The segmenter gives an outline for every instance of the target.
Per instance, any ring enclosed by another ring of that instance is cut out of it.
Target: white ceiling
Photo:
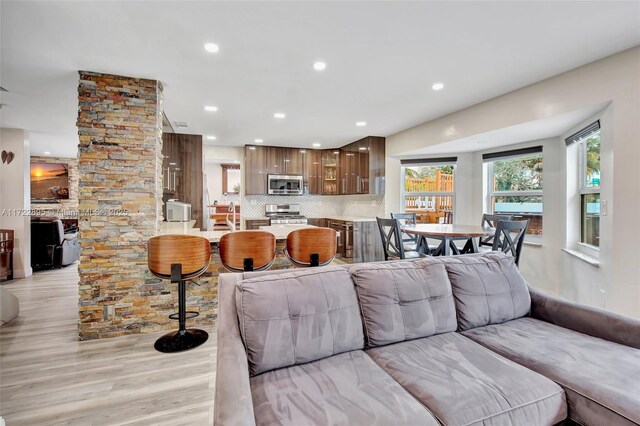
[[[2,94],[1,126],[28,129],[33,153],[76,156],[77,69],[159,79],[165,86],[165,112],[170,121],[189,121],[188,133],[217,135],[216,145],[239,146],[261,137],[266,144],[304,147],[318,141],[324,147],[335,147],[368,135],[388,135],[640,44],[640,2],[580,2],[198,2],[59,2],[1,1],[1,48],[0,85],[10,91]],[[205,42],[218,43],[221,52],[213,55],[202,49]],[[318,59],[328,63],[325,72],[317,73],[311,65]],[[447,86],[440,92],[431,91],[431,85],[440,80]],[[272,118],[277,110],[288,114],[284,121]],[[218,105],[217,113],[204,112],[204,105]],[[367,127],[355,127],[355,121],[366,120]]]

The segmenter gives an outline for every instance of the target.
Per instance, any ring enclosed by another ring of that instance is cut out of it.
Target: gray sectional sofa
[[[551,425],[570,420],[587,425],[631,425],[640,423],[640,321],[552,298],[528,286],[517,269],[512,258],[500,253],[473,255],[268,272],[220,275],[217,371],[214,415],[216,425]]]

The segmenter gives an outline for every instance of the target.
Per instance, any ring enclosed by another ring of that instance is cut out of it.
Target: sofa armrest
[[[571,302],[555,297],[546,294],[529,286],[529,290],[531,297],[531,316],[544,321],[585,334],[620,344],[640,349],[640,321],[604,310]]]
[[[255,426],[255,422],[249,378],[249,367],[244,345],[240,333],[235,301],[235,288],[237,283],[242,280],[242,274],[220,274],[218,284],[218,328],[216,378],[216,392],[214,408],[214,425],[223,426]]]

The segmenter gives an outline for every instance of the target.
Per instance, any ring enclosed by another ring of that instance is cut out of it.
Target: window
[[[484,154],[483,159],[487,165],[488,187],[488,213],[513,215],[515,220],[529,220],[529,226],[526,234],[541,236],[543,231],[543,161],[542,146],[496,153]]]
[[[405,212],[415,212],[419,223],[453,223],[455,192],[455,164],[457,157],[446,158],[421,160],[402,160],[402,168],[403,184],[401,189]]]
[[[580,140],[578,144],[580,159],[580,200],[581,222],[580,230],[581,238],[581,243],[599,248],[600,203],[600,130],[598,129]]]

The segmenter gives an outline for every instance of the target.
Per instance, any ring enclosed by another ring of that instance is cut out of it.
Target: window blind
[[[448,164],[457,163],[457,157],[442,157],[440,158],[429,158],[409,159],[405,159],[401,160],[401,165],[419,165],[440,164],[446,163]]]
[[[566,138],[565,141],[566,146],[569,146],[580,141],[581,140],[587,137],[591,134],[599,130],[600,128],[600,124],[599,119],[593,123]]]
[[[482,155],[483,162],[487,162],[505,158],[522,156],[540,153],[544,152],[542,146],[535,146],[526,148],[512,150],[488,153]]]

